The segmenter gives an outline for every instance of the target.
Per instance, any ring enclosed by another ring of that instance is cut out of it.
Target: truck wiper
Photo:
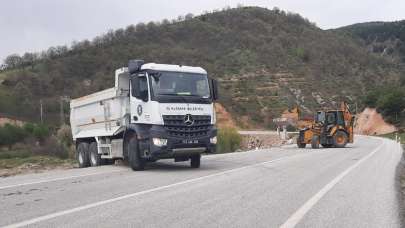
[[[201,97],[201,96],[193,94],[181,94],[167,93],[160,93],[157,95],[161,95],[176,96],[184,96],[197,97]]]
[[[157,95],[162,95],[175,96],[179,96],[177,94],[169,93],[160,93]]]

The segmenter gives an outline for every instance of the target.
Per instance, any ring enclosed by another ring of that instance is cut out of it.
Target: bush
[[[2,127],[0,127],[0,145],[7,145],[10,149],[12,145],[23,140],[27,135],[23,128],[21,128],[21,127],[9,124],[6,124]]]
[[[48,137],[44,142],[43,145],[38,147],[32,148],[32,153],[36,155],[46,155],[55,156],[59,158],[65,159],[69,157],[69,151],[66,146],[59,142],[57,138],[54,136],[50,136],[52,137]]]
[[[235,128],[223,128],[218,130],[218,135],[217,152],[220,153],[224,153],[233,152],[240,148],[240,146],[242,139],[241,135],[239,134]]]
[[[26,132],[32,135],[33,135],[34,129],[35,129],[35,125],[32,123],[25,123],[23,127]]]
[[[40,124],[36,124],[38,125],[34,125],[33,131],[32,134],[35,138],[41,141],[44,141],[47,136],[49,136],[50,132],[48,127],[46,125]]]
[[[72,136],[71,131],[71,130],[70,126],[66,125],[64,125],[58,130],[56,135],[59,141],[63,144],[69,147],[73,144]]]
[[[297,131],[297,128],[294,126],[290,124],[288,126],[287,124],[286,130],[289,132],[293,132]]]
[[[65,149],[68,153],[70,158],[74,158],[75,154],[75,151],[73,147],[73,142],[72,137],[71,130],[70,126],[66,125],[64,125],[57,131],[56,136],[56,137],[58,141]]]
[[[367,94],[364,100],[364,104],[370,107],[377,108],[378,112],[382,113],[382,114],[387,121],[391,123],[398,123],[402,117],[402,112],[405,107],[405,88],[402,87],[385,86],[372,90]]]

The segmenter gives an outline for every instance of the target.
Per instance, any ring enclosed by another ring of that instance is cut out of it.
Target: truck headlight
[[[210,138],[210,143],[213,144],[217,144],[217,136],[213,136],[215,137]]]
[[[159,147],[166,146],[167,144],[167,139],[157,138],[153,138],[153,143],[154,145]]]

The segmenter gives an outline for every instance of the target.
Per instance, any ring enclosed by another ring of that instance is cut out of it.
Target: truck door
[[[132,77],[137,77],[137,79],[133,78],[131,80],[131,92],[130,101],[131,121],[133,123],[144,123],[146,124],[151,123],[151,112],[150,96],[148,78],[146,73],[140,73]],[[138,80],[138,82],[134,84],[132,80]],[[132,90],[140,90],[136,92]]]

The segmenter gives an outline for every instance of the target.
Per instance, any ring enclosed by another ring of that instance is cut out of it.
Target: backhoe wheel
[[[139,171],[144,170],[146,162],[142,157],[141,159],[139,147],[136,135],[134,134],[135,135],[131,136],[127,145],[128,149],[127,147],[128,154],[129,164],[134,171]]]
[[[85,142],[82,142],[78,144],[77,149],[77,159],[79,164],[79,168],[84,168],[89,166],[90,165],[89,160],[89,153],[88,148],[89,150],[89,144]]]
[[[306,143],[302,143],[298,137],[297,139],[297,144],[298,148],[305,148],[306,147]]]
[[[322,144],[321,143],[322,147],[326,148],[330,148],[334,145],[330,144]]]
[[[334,146],[338,148],[342,148],[345,147],[348,142],[348,135],[343,131],[337,131],[334,136],[333,138],[334,144]]]
[[[89,144],[90,165],[93,166],[99,166],[103,164],[103,159],[101,159],[101,154],[98,154],[97,142],[93,142]]]
[[[311,143],[311,147],[314,149],[318,149],[319,147],[319,136],[315,135],[312,137]]]
[[[199,168],[200,166],[201,155],[199,154],[197,155],[193,155],[190,159],[190,164],[192,168]]]

